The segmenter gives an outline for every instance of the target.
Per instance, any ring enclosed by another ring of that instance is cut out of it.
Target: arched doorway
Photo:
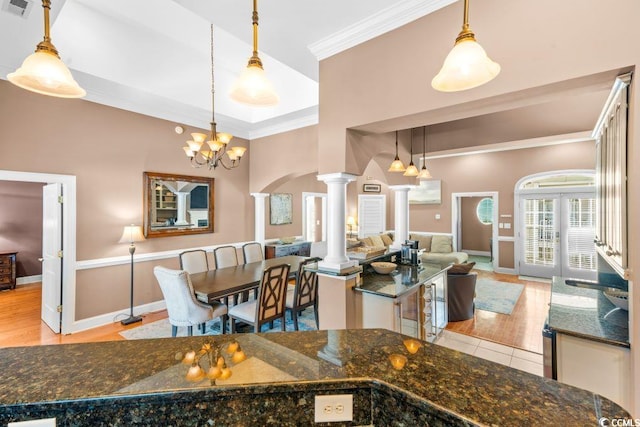
[[[547,278],[558,276],[596,280],[596,255],[594,246],[596,209],[595,174],[592,170],[546,172],[528,176],[518,181],[515,188],[516,250],[516,269],[520,275]]]

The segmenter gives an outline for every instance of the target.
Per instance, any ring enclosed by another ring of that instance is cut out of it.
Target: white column
[[[416,187],[415,185],[397,185],[388,187],[395,192],[395,219],[394,242],[390,247],[397,250],[401,249],[401,245],[409,238],[409,209],[408,194],[409,190]]]
[[[265,239],[265,201],[269,194],[270,193],[250,193],[255,199],[254,227],[254,231],[255,241],[259,243],[264,247]]]
[[[186,220],[187,206],[187,196],[191,193],[187,192],[176,192],[177,200],[177,219],[175,224],[180,226],[185,225],[190,225]]]
[[[357,261],[352,261],[347,257],[346,250],[346,185],[356,179],[355,175],[343,173],[333,173],[331,174],[318,175],[317,180],[327,183],[327,254],[323,261],[320,261],[318,266],[320,270],[339,271],[358,265]]]

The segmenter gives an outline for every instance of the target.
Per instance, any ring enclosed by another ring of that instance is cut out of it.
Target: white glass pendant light
[[[418,175],[418,179],[431,179],[432,177],[431,173],[429,171],[426,166],[426,126],[424,126],[423,129],[423,164],[421,169]]]
[[[253,54],[249,60],[247,66],[233,85],[230,92],[230,96],[234,101],[251,106],[273,106],[279,103],[279,98],[271,83],[266,77],[261,60],[258,55],[258,23],[257,0],[253,0],[253,13],[252,17],[253,33]]]
[[[7,75],[9,81],[19,87],[40,94],[65,98],[79,98],[86,95],[86,91],[80,87],[71,74],[69,70],[59,57],[57,50],[51,41],[50,34],[49,12],[51,5],[50,0],[43,0],[42,4],[44,12],[44,40],[37,45],[36,51],[25,59],[22,64],[16,71]]]
[[[404,165],[402,161],[399,159],[398,152],[398,131],[395,131],[395,152],[396,152],[394,161],[393,161],[388,170],[390,172],[403,172],[406,170]]]
[[[419,173],[417,167],[414,165],[413,160],[412,145],[413,147],[413,137],[414,131],[412,127],[411,132],[410,153],[410,163],[403,174],[403,176],[413,177],[417,177]]]
[[[490,59],[480,44],[475,40],[475,36],[468,23],[468,0],[464,0],[464,16],[462,29],[457,38],[454,47],[447,56],[440,71],[432,80],[432,87],[438,91],[449,92],[460,91],[477,87],[494,79],[500,72],[500,65]]]

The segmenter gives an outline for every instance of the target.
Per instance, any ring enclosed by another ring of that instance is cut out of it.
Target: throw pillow
[[[457,264],[452,264],[451,268],[447,271],[448,274],[457,275],[461,275],[468,274],[474,266],[476,262],[469,262],[471,263]]]
[[[384,244],[384,246],[390,246],[393,242],[392,238],[387,234],[383,234],[380,236]]]
[[[357,239],[347,239],[347,249],[349,249],[363,245],[362,244],[362,242]]]
[[[362,242],[362,246],[373,246],[372,242],[370,237],[364,237],[366,238],[358,239]]]
[[[379,247],[385,246],[385,245],[382,239],[379,235],[376,235],[368,237],[372,240],[371,241],[372,245],[370,246]]]
[[[453,252],[452,245],[452,237],[445,235],[432,235],[431,250],[430,252],[435,253],[448,253]]]
[[[432,240],[432,236],[418,235],[413,234],[412,236],[411,234],[411,240],[419,241],[418,242],[418,249],[425,249],[426,252],[431,252]]]

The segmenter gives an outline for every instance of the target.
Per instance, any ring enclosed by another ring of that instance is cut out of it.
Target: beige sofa
[[[459,264],[467,262],[468,258],[468,254],[464,252],[457,252],[453,250],[453,236],[449,234],[411,233],[409,239],[418,241],[418,249],[424,249],[421,259],[424,264],[436,265],[443,268],[453,263]],[[347,249],[362,246],[373,247],[388,246],[392,244],[393,240],[393,233],[383,233],[383,234],[357,239],[347,239]]]

